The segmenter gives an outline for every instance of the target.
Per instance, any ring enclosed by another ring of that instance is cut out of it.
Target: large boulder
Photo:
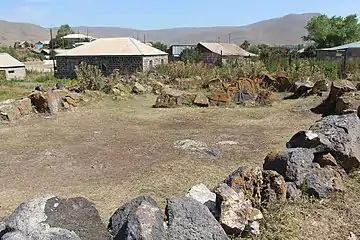
[[[210,191],[205,185],[201,183],[192,187],[188,192],[186,196],[189,197],[190,197],[198,201],[208,207],[212,214],[216,217],[218,217],[219,213],[217,210],[216,203],[216,194]]]
[[[54,114],[58,112],[60,107],[61,107],[61,98],[62,100],[61,94],[60,94],[56,91],[52,92],[52,91],[45,92],[35,91],[28,96],[30,99],[32,104],[35,108],[36,111],[40,113],[49,113]]]
[[[356,87],[351,81],[347,80],[337,80],[339,81],[334,81],[332,82],[330,92],[328,97],[328,101],[333,102],[334,102],[338,99],[337,98],[341,96],[346,92],[356,91],[357,90]]]
[[[281,153],[275,154],[277,153],[270,153],[265,159],[263,166],[263,170],[272,170],[277,172],[283,176],[286,181],[290,181],[295,183],[298,187],[302,184],[307,173],[311,167],[314,159],[314,150],[305,148],[292,148],[285,151]]]
[[[215,191],[217,199],[216,201],[218,206],[221,210],[221,214],[219,220],[221,225],[228,235],[238,236],[242,235],[247,226],[252,224],[255,221],[262,220],[263,216],[260,210],[252,207],[251,201],[247,199],[242,191],[238,193],[233,189],[226,184],[222,184],[217,187]]]
[[[9,236],[9,239],[17,239],[15,236],[25,235],[29,240],[37,239],[52,240],[79,240],[83,239],[100,240],[106,240],[110,237],[102,223],[98,212],[93,204],[84,198],[80,197],[67,199],[61,199],[51,195],[47,195],[42,197],[24,202],[5,220],[6,230],[4,237]]]
[[[196,240],[201,239],[224,240],[229,240],[225,232],[215,218],[210,212],[208,208],[196,200],[189,197],[185,197],[177,198],[174,197],[167,200],[166,212],[168,220],[167,239],[172,240]]]
[[[114,238],[114,240],[135,240],[139,239],[148,240],[163,240],[165,237],[164,221],[163,223],[162,213],[157,204],[155,200],[150,197],[145,196],[141,196],[127,203],[118,209],[111,217],[108,225],[108,229],[111,234]]]
[[[261,192],[263,180],[262,177],[262,171],[259,167],[254,168],[245,166],[239,168],[229,175],[223,182],[232,188],[238,193],[243,192],[247,199],[251,200],[255,207],[261,205]]]
[[[315,122],[309,129],[312,132],[302,132],[298,133],[287,143],[287,147],[291,148],[304,147],[310,148],[309,151],[313,151],[317,154],[325,154],[330,153],[336,160],[336,162],[348,172],[360,167],[360,120],[356,113],[351,113],[351,114],[327,116]]]
[[[0,103],[0,120],[11,121],[16,120],[22,117],[22,116],[30,114],[33,110],[31,104],[31,102],[29,98],[22,98],[24,99],[16,100],[9,100],[11,99],[1,102]]]
[[[210,97],[209,98],[211,107],[212,106],[224,106],[229,104],[230,102],[230,97],[228,93],[221,92],[217,91],[213,91],[215,92],[212,92]]]
[[[305,185],[307,189],[307,193],[312,196],[319,198],[324,198],[329,197],[333,194],[344,191],[345,189],[342,179],[342,175],[337,168],[331,167],[327,167],[323,168],[312,168],[307,175],[305,179]]]

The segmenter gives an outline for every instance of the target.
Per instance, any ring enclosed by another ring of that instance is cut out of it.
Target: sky
[[[159,29],[181,27],[237,26],[247,25],[255,22],[272,18],[279,17],[292,13],[312,13],[317,12],[329,15],[344,15],[355,13],[359,15],[360,7],[360,0],[344,0],[340,1],[324,0],[231,0],[183,0],[179,1],[173,0],[2,0],[0,11],[0,19],[9,21],[26,22],[37,24],[46,27],[55,27],[64,24],[68,24],[72,26],[113,26],[146,30],[151,29]]]

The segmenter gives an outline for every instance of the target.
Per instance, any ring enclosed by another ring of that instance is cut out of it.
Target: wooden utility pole
[[[144,43],[146,43],[146,35],[144,33],[144,39],[143,37],[144,41],[143,39]]]
[[[220,36],[218,36],[218,43],[220,43]]]
[[[229,33],[228,38],[228,42],[230,45],[231,41],[231,33]]]
[[[50,39],[51,56],[53,61],[54,75],[55,75],[56,66],[54,57],[54,43],[53,38],[52,29],[50,29],[50,37],[51,41]]]

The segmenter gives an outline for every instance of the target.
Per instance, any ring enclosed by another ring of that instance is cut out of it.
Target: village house
[[[243,58],[247,57],[256,56],[256,54],[250,53],[235,44],[225,43],[215,43],[205,42],[201,42],[197,44],[197,48],[200,52],[203,57],[205,63],[212,64],[216,64],[220,59],[224,63],[225,63],[230,59]]]
[[[98,66],[105,75],[111,74],[116,68],[123,73],[133,73],[139,71],[149,70],[158,65],[168,63],[168,54],[139,41],[135,39],[126,37],[127,38],[101,38],[84,45],[75,48],[61,54],[56,55],[56,60],[57,64],[56,68],[56,76],[61,77],[67,77],[72,78],[76,77],[75,71],[75,67],[82,62],[89,64]]]
[[[5,80],[9,80],[17,78],[23,78],[26,76],[26,72],[24,63],[21,62],[16,59],[7,53],[0,53],[0,75],[5,76]]]
[[[192,49],[196,48],[196,45],[188,45],[182,44],[179,44],[175,45],[171,45],[168,50],[169,57],[169,61],[179,61],[180,59],[180,54],[186,49]]]
[[[343,60],[345,56],[347,61],[348,60],[359,60],[360,58],[360,40],[359,42],[355,42],[343,45],[330,48],[326,48],[320,49],[317,50],[317,56],[319,59],[326,60]]]

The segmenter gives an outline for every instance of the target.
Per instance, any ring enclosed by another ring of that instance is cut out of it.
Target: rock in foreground
[[[114,240],[135,240],[139,239],[146,240],[163,240],[165,236],[165,232],[163,220],[162,213],[157,204],[151,197],[147,197],[141,196],[127,203],[116,211],[110,219],[108,229],[111,234],[114,238]]]
[[[171,198],[167,200],[167,206],[166,211],[168,218],[168,226],[167,239],[172,240],[196,240],[200,239],[223,240],[227,240],[228,238],[225,232],[206,206],[195,200],[186,196],[181,198]]]
[[[29,239],[60,240],[64,239],[69,240],[80,240],[84,239],[95,240],[107,240],[111,238],[103,225],[97,210],[91,202],[82,197],[66,199],[62,199],[49,195],[24,202],[13,212],[5,222],[6,226],[6,231],[2,239]],[[25,236],[28,238],[19,238],[19,236]]]

